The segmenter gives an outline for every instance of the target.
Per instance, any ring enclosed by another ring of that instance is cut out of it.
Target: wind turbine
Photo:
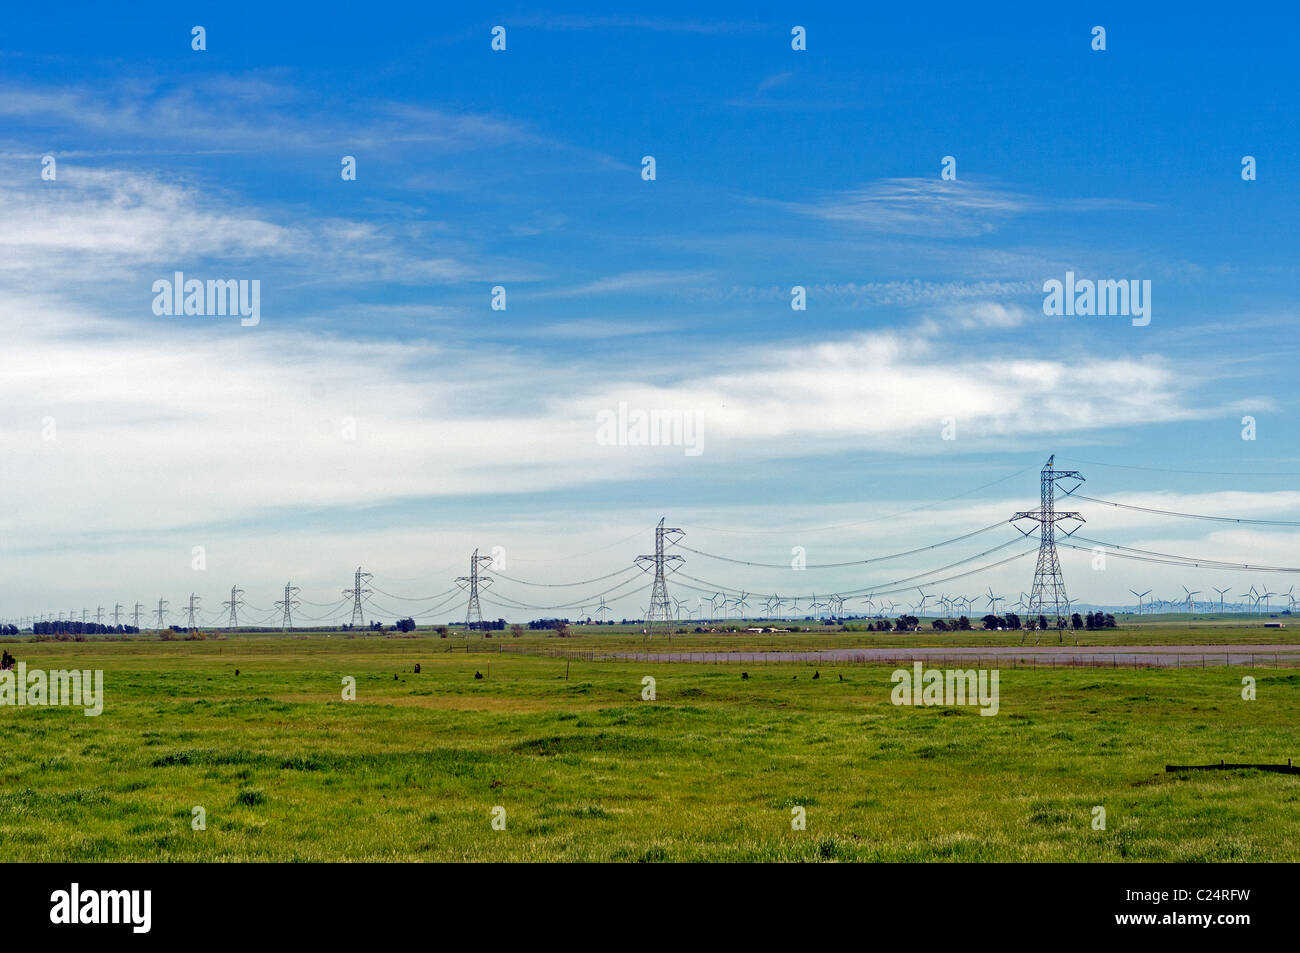
[[[1138,598],[1138,612],[1139,616],[1143,612],[1142,603],[1143,598],[1151,594],[1152,590],[1148,590],[1140,593],[1132,589],[1128,590]]]
[[[1200,591],[1194,591],[1188,590],[1186,586],[1183,586],[1186,596],[1185,603],[1188,608],[1187,610],[1189,614],[1194,614],[1195,608],[1194,596],[1200,594]]]
[[[1258,598],[1256,592],[1255,587],[1252,585],[1249,591],[1239,595],[1240,598],[1245,598],[1257,608],[1258,604]],[[1253,607],[1250,611],[1254,611]]]
[[[604,620],[604,615],[610,611],[606,603],[605,599],[601,597],[597,608],[596,613],[603,623]]]
[[[711,620],[716,621],[718,618],[719,605],[724,611],[728,600],[722,592],[718,592],[709,598],[710,606]]]
[[[844,597],[840,595],[835,595],[830,597],[831,609],[831,617],[837,619],[843,617],[844,613]]]
[[[778,594],[774,594],[772,598],[776,613],[775,619],[782,619],[781,610],[782,606],[787,604],[787,601],[781,598]]]
[[[993,614],[997,616],[997,603],[1000,601],[1005,601],[1004,597],[994,595],[994,594],[990,586],[988,592],[987,601],[991,608]]]
[[[1276,592],[1265,591],[1261,595],[1263,602],[1263,612],[1265,613],[1269,612],[1269,608],[1268,601],[1270,597],[1278,595]]]
[[[740,618],[744,622],[746,618],[745,612],[749,606],[747,599],[749,594],[745,591],[741,589],[740,596],[733,602],[741,614]]]
[[[1224,611],[1224,595],[1229,591],[1231,587],[1227,587],[1220,589],[1217,587],[1212,587],[1220,597],[1220,606],[1219,611],[1221,615]]]

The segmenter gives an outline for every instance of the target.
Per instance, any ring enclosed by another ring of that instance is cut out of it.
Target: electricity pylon
[[[679,541],[685,534],[681,528],[666,528],[662,517],[656,528],[654,554],[637,556],[634,562],[644,571],[648,571],[650,566],[654,566],[654,578],[649,606],[646,615],[646,636],[652,636],[657,628],[663,627],[667,632],[671,632],[674,622],[672,606],[666,589],[665,568],[670,567],[669,572],[676,572],[685,561],[681,555],[665,556],[664,549],[666,537],[670,545]]]
[[[1055,511],[1055,487],[1058,480],[1075,480],[1079,482],[1065,491],[1065,495],[1072,493],[1085,481],[1079,471],[1055,469],[1053,453],[1040,473],[1040,509],[1036,511],[1020,511],[1009,520],[1014,526],[1023,519],[1037,522],[1040,535],[1040,546],[1028,609],[1029,615],[1046,615],[1050,609],[1061,642],[1060,632],[1069,617],[1069,606],[1055,542],[1056,523],[1067,520],[1077,521],[1077,525],[1063,533],[1068,537],[1086,521],[1075,511]],[[1026,530],[1016,525],[1026,537],[1032,533],[1033,529]]]
[[[301,589],[286,582],[284,600],[275,602],[275,607],[283,609],[282,622],[282,631],[286,631],[293,627],[292,609],[299,607],[301,603],[292,597]]]
[[[198,608],[199,597],[192,593],[188,603],[186,628],[192,632],[197,631],[198,625],[196,618],[196,611]]]
[[[115,627],[121,624],[120,623],[123,606],[115,603],[113,614],[113,623]]]
[[[132,615],[133,621],[133,626],[138,630],[140,627],[140,619],[143,606],[137,602],[134,606],[134,610]]]
[[[238,625],[237,609],[244,604],[240,598],[245,592],[236,586],[232,586],[230,601],[223,601],[222,606],[229,610],[228,628],[232,630],[236,629]]]
[[[369,594],[373,591],[362,587],[364,583],[369,581],[374,577],[369,573],[364,573],[359,566],[354,575],[354,588],[342,591],[345,596],[353,597],[352,626],[365,625],[364,612],[362,606],[362,595]]]
[[[103,618],[103,606],[97,606],[96,613],[95,621],[97,625],[101,625]]]
[[[166,615],[169,605],[168,601],[160,598],[157,611],[157,631],[162,631]]]
[[[490,565],[494,558],[490,556],[480,556],[476,547],[470,561],[470,572],[468,576],[457,577],[455,581],[463,590],[468,588],[469,596],[466,613],[466,625],[469,629],[476,623],[482,623],[482,618],[479,600],[479,588],[488,589],[493,581],[491,577],[486,576],[480,577],[479,572],[480,565]]]

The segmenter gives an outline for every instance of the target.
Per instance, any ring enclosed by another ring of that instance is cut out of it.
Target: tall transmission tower
[[[284,591],[284,599],[275,603],[276,608],[282,608],[283,612],[282,621],[282,631],[286,631],[293,627],[292,609],[299,607],[301,603],[292,597],[301,589],[286,583]]]
[[[169,603],[165,600],[160,598],[158,603],[157,614],[157,630],[161,631],[164,625]]]
[[[240,597],[246,592],[236,586],[232,586],[230,601],[223,601],[222,605],[229,610],[229,628],[232,630],[238,627],[238,618],[237,614],[238,608],[244,605]]]
[[[116,626],[120,625],[123,606],[120,604],[115,603],[113,614],[113,625]]]
[[[672,605],[666,588],[665,568],[674,573],[685,561],[681,555],[665,556],[664,551],[666,538],[670,545],[677,543],[685,534],[681,528],[665,528],[665,519],[661,518],[656,528],[654,554],[637,556],[635,562],[644,572],[654,567],[654,578],[649,606],[646,614],[647,636],[653,635],[658,628],[671,632],[674,622]]]
[[[370,594],[373,590],[364,588],[364,584],[373,578],[372,574],[363,572],[359,566],[354,574],[354,588],[342,591],[344,595],[352,597],[353,601],[352,618],[351,623],[353,627],[365,625],[365,615],[362,606],[362,595]]]
[[[133,625],[136,629],[140,629],[140,622],[143,605],[137,602],[134,606],[134,610],[132,615],[133,621]]]
[[[1076,525],[1062,534],[1068,537],[1085,522],[1079,513],[1072,511],[1055,511],[1056,485],[1058,481],[1067,480],[1079,481],[1065,491],[1065,495],[1072,494],[1086,479],[1078,471],[1055,469],[1053,453],[1040,473],[1040,508],[1036,511],[1022,511],[1014,514],[1010,521],[1014,526],[1024,519],[1037,523],[1040,536],[1040,545],[1028,608],[1029,615],[1046,615],[1060,631],[1069,617],[1069,604],[1055,542],[1056,523],[1068,520],[1078,521]],[[1035,530],[1018,528],[1026,537]]]
[[[479,598],[479,590],[489,588],[493,581],[491,577],[486,576],[480,577],[479,572],[480,565],[489,565],[492,561],[492,556],[479,556],[479,550],[475,549],[470,562],[470,572],[468,576],[457,577],[455,581],[462,589],[468,589],[469,597],[466,613],[466,622],[467,628],[472,627],[474,623],[481,623],[482,619]]]
[[[198,623],[196,617],[196,611],[199,607],[197,604],[200,600],[193,592],[189,598],[187,613],[187,620],[186,627],[192,632],[198,628]]]
[[[103,618],[103,606],[97,606],[95,620],[96,624],[102,624]]]

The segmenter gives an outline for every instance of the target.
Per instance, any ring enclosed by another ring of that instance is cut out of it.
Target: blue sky
[[[813,562],[861,558],[952,538],[1036,502],[1038,469],[1050,452],[1087,475],[1089,494],[1187,512],[1300,519],[1294,370],[1297,111],[1295,15],[1258,8],[1234,18],[1192,4],[1136,11],[1115,3],[1011,14],[946,3],[901,11],[743,5],[706,11],[670,3],[620,14],[592,7],[387,7],[379,17],[355,8],[145,5],[125,12],[76,5],[12,11],[0,49],[0,198],[5,220],[0,309],[9,348],[0,390],[0,451],[11,501],[0,526],[4,615],[202,594],[210,611],[236,581],[262,606],[287,576],[325,606],[360,562],[392,593],[441,593],[477,547],[503,546],[516,577],[550,583],[595,578],[646,551],[660,514],[703,551],[783,564],[802,545]],[[1299,565],[1291,531],[1143,517],[1079,505],[1097,539],[1261,565]],[[722,586],[801,593],[869,588],[982,551],[982,540],[879,570],[769,575],[689,555],[687,572]],[[259,280],[262,322],[153,314],[151,283],[173,275]],[[1044,316],[1042,283],[1065,274],[1152,282],[1152,319]],[[1131,589],[1277,584],[1250,573],[1192,573],[1138,564],[1091,571],[1086,553],[1065,555],[1072,595],[1116,603]],[[600,446],[595,418],[619,405],[694,414],[704,448]],[[953,586],[1028,590],[1033,557]],[[538,589],[501,584],[513,601],[544,604]],[[616,615],[639,615],[640,594],[615,604]],[[357,181],[340,179],[341,156],[357,158]],[[807,288],[807,311],[790,309],[792,286]],[[957,181],[940,179],[941,157],[956,157]],[[1256,157],[1258,180],[1241,180],[1242,156]],[[1092,26],[1107,28],[1107,50],[1090,49]],[[489,49],[496,24],[507,28],[507,51]],[[791,50],[792,26],[807,28],[807,50]],[[193,25],[205,26],[207,50],[190,49]],[[43,156],[56,158],[57,180],[40,180]],[[1257,419],[1256,440],[1240,439],[1244,414]],[[507,309],[490,309],[492,287],[507,289]],[[657,179],[641,179],[642,156],[655,156]]]

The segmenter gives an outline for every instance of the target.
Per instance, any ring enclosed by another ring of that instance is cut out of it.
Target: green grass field
[[[7,754],[0,769],[0,860],[1071,860],[1293,860],[1300,856],[1300,777],[1251,771],[1165,775],[1165,763],[1281,762],[1295,756],[1300,710],[1300,672],[1283,670],[1002,670],[999,715],[980,718],[977,708],[900,708],[890,703],[892,666],[820,666],[763,664],[741,679],[742,666],[588,662],[478,652],[476,640],[270,636],[188,642],[18,643],[6,646],[30,667],[104,669],[105,711],[93,719],[74,709],[0,708]],[[1242,701],[1241,675],[1258,678],[1258,700]],[[640,699],[645,675],[657,678],[657,700]],[[356,678],[357,700],[341,700],[343,676]],[[806,808],[807,830],[791,830],[791,809]],[[1106,808],[1107,830],[1092,830],[1092,808]],[[207,830],[190,829],[195,806],[206,809]],[[490,825],[496,806],[505,808],[505,830]],[[538,648],[558,640],[517,639]]]

